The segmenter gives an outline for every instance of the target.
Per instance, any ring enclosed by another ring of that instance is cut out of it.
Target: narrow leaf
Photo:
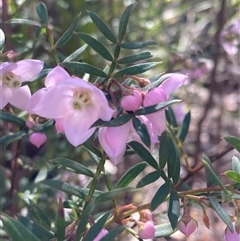
[[[237,183],[240,183],[240,173],[238,173],[234,171],[229,170],[225,172],[224,173],[225,177],[226,176],[233,181]]]
[[[136,117],[134,117],[132,123],[133,121],[133,126],[136,131],[143,142],[148,148],[150,148],[151,142],[150,135],[148,131],[147,126],[143,123]]]
[[[25,19],[11,19],[9,20],[5,23],[12,24],[18,24],[29,25],[39,27],[41,27],[41,24],[39,22],[31,20]]]
[[[36,6],[36,10],[41,22],[42,26],[45,26],[45,28],[48,24],[48,14],[46,6],[43,2],[41,2]]]
[[[158,62],[151,62],[147,63],[142,63],[127,67],[113,74],[113,77],[122,77],[126,75],[134,75],[142,73],[147,71],[152,68],[158,64],[160,63]]]
[[[108,26],[106,25],[98,15],[90,11],[88,11],[88,13],[90,17],[94,23],[106,38],[113,43],[117,44],[117,40],[115,36]]]
[[[191,117],[191,112],[189,111],[185,116],[183,121],[182,124],[179,136],[179,140],[182,142],[184,142],[185,139],[187,135],[189,128]]]
[[[22,83],[22,86],[27,85],[30,83],[32,83],[45,77],[52,69],[43,69],[39,74],[35,76],[31,79],[27,81]]]
[[[84,200],[86,199],[86,193],[82,190],[84,189],[79,188],[76,186],[71,185],[65,182],[63,182],[56,180],[47,179],[41,182],[41,183],[49,186],[62,191],[71,195],[77,196],[78,197]]]
[[[23,136],[27,135],[26,131],[24,130],[22,130],[14,134],[9,134],[0,138],[0,146],[4,148],[5,148],[11,143],[18,140],[22,139]]]
[[[65,218],[63,204],[61,199],[59,199],[58,209],[56,213],[55,223],[56,227],[56,232],[57,240],[60,241],[64,241],[66,225],[65,220]]]
[[[119,24],[118,34],[119,42],[121,42],[126,32],[127,26],[130,16],[130,15],[132,11],[136,5],[136,3],[132,4],[131,4],[128,6],[127,7],[122,14],[120,19]]]
[[[149,114],[162,110],[172,104],[180,102],[182,100],[167,100],[169,101],[165,101],[155,105],[145,107],[140,109],[135,112],[135,115],[145,115]]]
[[[114,240],[114,238],[118,237],[118,235],[126,228],[123,226],[119,226],[115,228],[114,228],[109,231],[107,235],[105,235],[102,239],[101,237],[101,241],[107,241]]]
[[[148,46],[152,45],[156,45],[158,44],[154,41],[149,41],[145,42],[128,42],[122,43],[121,42],[120,47],[127,49],[138,49]]]
[[[164,202],[170,192],[172,187],[171,188],[171,184],[166,182],[166,183],[163,184],[157,191],[152,199],[151,203],[151,207],[150,205],[152,211],[156,209],[162,202]]]
[[[227,189],[226,188],[217,175],[214,171],[212,167],[211,163],[208,157],[204,155],[203,154],[203,158],[202,161],[205,167],[206,176],[207,180],[207,185],[210,186],[218,184],[222,189],[225,193],[227,193]]]
[[[153,172],[146,174],[138,183],[136,187],[136,188],[140,188],[147,185],[152,183],[159,179],[161,175],[160,175],[159,171],[153,171]]]
[[[232,136],[228,136],[224,137],[225,140],[239,152],[240,152],[240,138],[239,138]]]
[[[99,149],[96,148],[93,144],[88,141],[86,141],[83,145],[85,148],[93,153],[98,157],[101,159],[102,158],[102,154],[99,150]]]
[[[55,165],[61,165],[63,167],[76,173],[85,175],[90,177],[94,177],[94,173],[86,167],[83,165],[77,162],[66,158],[59,157],[48,161],[51,163]]]
[[[53,233],[44,228],[33,221],[23,216],[19,215],[18,218],[19,221],[25,226],[37,237],[42,241],[48,241],[54,238],[55,237]]]
[[[105,59],[111,61],[113,60],[113,58],[105,46],[95,39],[89,35],[86,35],[88,34],[78,32],[78,33],[75,34],[83,40]]]
[[[232,222],[229,216],[226,211],[222,207],[214,197],[210,196],[209,195],[209,200],[214,209],[219,216],[228,227],[231,231],[233,231],[233,227]]]
[[[83,45],[83,46],[79,48],[70,55],[65,59],[64,60],[63,62],[69,62],[75,60],[79,60],[80,55],[84,52],[88,45],[86,44]]]
[[[169,109],[165,109],[165,112],[166,118],[168,122],[171,126],[177,130],[178,126],[175,115],[171,107],[167,108]]]
[[[162,224],[155,226],[155,237],[158,238],[165,237],[169,237],[173,232],[174,234],[175,230],[173,230],[171,224],[169,223],[165,223],[163,224]]]
[[[237,157],[233,156],[232,159],[232,170],[240,174],[240,161]]]
[[[65,44],[69,41],[73,34],[77,26],[80,19],[80,12],[74,19],[70,26],[69,27],[65,32],[58,40],[55,45],[55,47],[59,47]]]
[[[64,68],[65,67],[69,68],[74,71],[75,74],[89,73],[89,74],[102,77],[107,77],[107,74],[100,69],[91,65],[87,64],[88,63],[72,62],[64,62],[61,64]]]
[[[108,201],[113,199],[117,199],[126,195],[127,194],[137,191],[138,191],[138,189],[131,187],[124,187],[122,188],[114,189],[110,191],[106,192],[103,193],[99,195],[95,198],[95,202],[103,202]]]
[[[29,229],[20,222],[19,221],[14,219],[6,214],[2,214],[2,220],[7,233],[11,237],[13,241],[24,241],[28,240],[35,241],[40,241]]]
[[[128,186],[142,171],[146,168],[147,164],[146,162],[141,162],[133,166],[128,170],[127,171],[120,179],[117,184],[117,188],[124,187]]]
[[[49,119],[48,121],[43,124],[38,124],[32,127],[32,130],[36,132],[44,132],[50,128],[55,124],[55,120],[53,119]]]
[[[95,224],[91,226],[86,235],[83,239],[83,241],[87,241],[94,240],[94,239],[99,233],[103,228],[105,223],[109,217],[110,215],[110,213],[108,212],[104,214]]]
[[[89,221],[89,218],[94,208],[95,203],[92,200],[92,203],[91,201],[83,211],[80,217],[79,224],[78,222],[78,227],[76,233],[75,241],[79,241],[81,238]]]
[[[175,164],[175,170],[172,176],[172,180],[174,185],[176,185],[178,183],[180,174],[181,166],[180,154],[178,149],[177,148],[175,144],[176,159],[175,160],[174,166]]]
[[[1,111],[0,112],[0,120],[1,118],[4,122],[5,121],[17,124],[18,125],[21,127],[24,127],[22,128],[26,127],[26,124],[24,120],[14,115],[7,112]]]
[[[168,217],[170,221],[172,229],[174,230],[176,228],[178,220],[180,213],[180,204],[178,194],[176,190],[173,190],[171,194],[170,195],[169,205],[168,210]]]
[[[135,53],[137,54],[130,55],[125,57],[118,60],[117,61],[118,64],[127,64],[132,63],[152,57],[152,55],[148,50],[147,52]]]
[[[131,142],[127,144],[130,146],[134,151],[135,149],[136,154],[137,154],[145,161],[155,169],[158,169],[158,165],[156,161],[153,157],[148,150],[139,143],[134,141]]]

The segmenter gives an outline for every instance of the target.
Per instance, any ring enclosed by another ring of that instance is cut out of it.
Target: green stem
[[[54,42],[54,40],[53,35],[51,30],[47,25],[46,29],[47,37],[48,38],[51,49],[55,64],[57,65],[59,64],[59,60],[56,49]]]

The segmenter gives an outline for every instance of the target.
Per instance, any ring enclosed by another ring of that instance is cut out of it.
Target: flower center
[[[89,95],[89,93],[85,92],[80,92],[76,91],[73,96],[72,105],[73,109],[76,110],[80,110],[85,107],[91,104],[92,103],[91,99]]]
[[[3,84],[4,84],[10,88],[17,88],[21,86],[21,77],[14,74],[15,73],[10,72],[6,73],[3,77],[2,82],[3,80]]]

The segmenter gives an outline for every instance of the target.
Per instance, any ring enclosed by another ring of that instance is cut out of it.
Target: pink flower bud
[[[226,228],[225,232],[224,241],[239,241],[240,239],[240,235],[238,232],[237,234],[236,228],[236,224],[234,221],[233,226],[233,230],[234,228],[233,232],[228,228]]]
[[[185,236],[189,237],[195,230],[197,226],[197,224],[195,220],[191,218],[190,221],[186,222],[185,223],[182,219],[178,224],[178,228],[180,232],[181,231]]]
[[[140,91],[134,90],[133,91],[133,95],[128,95],[123,97],[121,101],[121,107],[126,110],[129,111],[136,111],[141,106],[142,102],[142,95]]]
[[[32,133],[29,137],[29,141],[34,145],[39,148],[42,144],[46,142],[47,137],[44,133],[36,132],[34,133]]]
[[[100,241],[104,236],[108,234],[108,231],[106,229],[102,229],[99,233],[95,238],[93,241]]]
[[[139,237],[139,238],[143,239],[147,239],[154,238],[155,236],[155,227],[152,221],[146,221],[148,222],[144,223],[142,227],[140,228],[138,233]]]
[[[142,210],[139,212],[140,216],[140,221],[145,222],[149,221],[153,221],[152,218],[152,212],[148,209],[144,209],[146,210]]]

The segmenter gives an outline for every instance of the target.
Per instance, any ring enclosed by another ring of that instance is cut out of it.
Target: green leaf
[[[77,26],[80,19],[80,12],[74,19],[70,26],[69,27],[64,33],[57,41],[55,45],[56,48],[61,46],[65,44],[69,41],[73,34]]]
[[[22,130],[14,134],[9,134],[4,136],[0,138],[0,146],[4,148],[5,148],[11,143],[18,140],[22,139],[23,136],[27,135],[26,131],[24,130]]]
[[[206,178],[207,180],[207,184],[208,188],[210,186],[215,186],[217,184],[221,187],[224,192],[227,193],[227,189],[226,188],[217,175],[214,171],[212,167],[212,166],[211,162],[207,156],[203,154],[203,158],[202,161],[205,167]]]
[[[64,212],[63,204],[61,199],[59,200],[58,209],[56,213],[55,223],[56,227],[56,231],[57,241],[64,241],[66,225],[65,221]]]
[[[105,235],[102,239],[101,237],[101,241],[107,241],[114,240],[114,238],[118,237],[118,235],[126,228],[123,226],[119,226],[115,228],[114,228],[109,231],[107,235]]]
[[[172,180],[174,185],[176,185],[178,183],[180,174],[181,164],[180,155],[179,151],[176,146],[175,144],[176,159],[175,160],[174,166],[175,164],[175,170],[172,176]]]
[[[240,138],[239,138],[232,136],[228,136],[224,137],[225,140],[239,152],[240,152]]]
[[[39,22],[31,20],[25,19],[11,19],[9,20],[5,23],[12,24],[18,24],[29,25],[37,27],[41,27],[41,24]]]
[[[145,107],[140,109],[135,112],[135,115],[145,115],[149,114],[162,110],[172,104],[180,102],[182,100],[167,100],[169,101],[165,101],[158,104]]]
[[[119,42],[121,42],[126,32],[128,21],[129,21],[130,15],[132,11],[136,5],[136,3],[132,4],[130,4],[123,12],[120,19],[119,24],[118,34]]]
[[[99,150],[99,149],[96,148],[93,144],[88,141],[87,140],[84,144],[83,142],[83,145],[87,150],[92,152],[94,154],[101,159],[102,158],[102,154]]]
[[[150,208],[152,211],[156,209],[159,205],[165,201],[168,195],[171,191],[172,187],[170,183],[167,182],[163,184],[157,191],[152,199]]]
[[[49,186],[62,191],[71,195],[77,196],[78,197],[84,200],[86,200],[86,193],[83,189],[76,186],[71,185],[65,182],[62,182],[57,180],[45,179],[47,180],[43,180],[41,183]]]
[[[178,126],[175,115],[171,107],[167,108],[169,109],[165,109],[165,113],[167,121],[174,129],[175,127],[177,131]]]
[[[240,173],[238,173],[234,171],[229,170],[223,173],[223,174],[233,181],[237,183],[240,183]]]
[[[136,186],[136,188],[140,188],[154,182],[159,179],[161,175],[160,175],[159,171],[154,171],[152,172],[147,174],[140,180]]]
[[[28,240],[35,241],[42,241],[36,237],[30,230],[17,220],[14,219],[6,214],[2,214],[2,219],[4,227],[9,236],[11,237],[13,241],[24,241]]]
[[[78,32],[75,34],[83,40],[105,59],[111,61],[113,60],[113,58],[105,46],[95,39],[89,35],[88,35],[84,33]]]
[[[240,161],[237,157],[233,156],[232,159],[232,170],[240,174]]]
[[[70,55],[65,59],[64,60],[63,62],[69,62],[74,60],[78,60],[81,54],[84,52],[88,45],[86,44],[83,45],[83,46],[79,48]]]
[[[47,216],[37,204],[32,200],[28,198],[28,201],[25,200],[25,202],[28,208],[28,210],[31,214],[33,219],[35,220],[42,226],[46,227],[49,231],[51,227],[51,223]]]
[[[84,176],[94,177],[94,173],[86,167],[83,165],[77,162],[66,158],[61,157],[57,157],[59,158],[56,158],[48,161],[51,163],[55,165],[59,165],[67,169],[68,170],[72,171],[76,173],[86,175]]]
[[[87,64],[88,63],[72,62],[64,62],[61,64],[64,68],[65,67],[69,68],[74,71],[75,74],[89,73],[89,74],[102,77],[107,77],[107,74],[100,69],[91,65]]]
[[[165,224],[156,225],[155,228],[155,238],[167,237],[171,235],[171,234],[175,232],[175,230],[173,230],[171,224],[169,223],[163,223]]]
[[[178,194],[176,190],[172,190],[172,191],[170,195],[169,205],[168,210],[168,217],[170,221],[172,229],[174,230],[176,228],[179,216],[180,216],[180,204]]]
[[[185,116],[182,124],[179,136],[179,140],[183,143],[187,135],[189,128],[191,117],[191,112],[189,111]]]
[[[99,233],[103,228],[105,223],[109,217],[110,216],[110,212],[105,213],[93,226],[91,226],[86,235],[83,239],[83,241],[87,241],[94,240],[94,239]]]
[[[130,66],[123,69],[113,74],[113,77],[122,77],[126,75],[134,75],[142,73],[147,71],[152,68],[158,64],[160,63],[158,62],[150,62],[148,63],[142,63]]]
[[[103,202],[115,199],[117,199],[126,195],[127,194],[138,191],[138,189],[131,187],[122,187],[124,188],[120,188],[114,189],[110,191],[105,192],[99,195],[94,199],[96,203],[97,202]]]
[[[117,188],[125,187],[129,185],[142,171],[146,168],[147,164],[146,162],[141,162],[133,166],[129,169],[124,174],[120,179],[117,184]]]
[[[121,42],[120,47],[127,49],[138,49],[152,45],[156,45],[158,44],[154,41],[147,41],[145,42],[128,42],[122,43]]]
[[[150,135],[148,131],[147,126],[143,123],[142,123],[140,119],[136,117],[134,117],[132,123],[133,121],[133,126],[136,131],[145,145],[149,148],[150,148],[151,142]]]
[[[2,30],[1,28],[0,31],[0,49],[1,51],[3,47],[5,42],[5,35],[3,31]]]
[[[90,17],[94,23],[106,38],[113,43],[117,44],[117,40],[115,36],[108,26],[104,23],[98,15],[93,12],[89,11],[88,12],[88,13]]]
[[[131,142],[127,144],[130,146],[134,151],[135,149],[136,154],[137,154],[145,161],[155,169],[158,169],[158,165],[156,161],[153,157],[148,150],[139,143],[134,141]]]
[[[23,216],[19,215],[18,218],[18,220],[32,232],[37,237],[42,241],[48,241],[54,238],[55,238],[54,234],[41,226],[33,221]]]
[[[17,124],[18,125],[23,128],[27,127],[26,126],[26,124],[24,120],[14,115],[7,112],[1,111],[0,112],[0,118],[1,120]]]
[[[50,128],[55,124],[55,120],[53,119],[49,119],[48,121],[43,124],[38,124],[32,127],[32,130],[36,132],[44,132]]]
[[[80,217],[79,224],[78,222],[78,227],[76,233],[75,241],[79,241],[81,239],[82,235],[84,232],[89,221],[89,218],[94,208],[95,203],[93,202],[95,201],[91,201],[83,211]]]
[[[43,2],[41,2],[36,6],[36,10],[41,22],[42,26],[45,26],[45,28],[48,24],[48,14],[46,6]]]
[[[223,221],[232,232],[233,232],[233,227],[231,219],[228,214],[225,210],[218,202],[215,198],[216,197],[209,196],[209,200],[212,206],[216,212]]]
[[[172,174],[168,177],[171,178],[174,171],[175,166],[176,154],[174,143],[171,137],[167,131],[164,131],[161,135],[160,139],[159,156],[159,165],[162,170],[165,166],[167,162],[168,164],[168,168],[170,168],[168,175],[170,174]]]
[[[135,53],[137,54],[130,55],[125,57],[118,60],[117,61],[118,64],[127,64],[135,62],[149,58],[153,57],[152,56],[152,55],[148,50],[147,52]]]

